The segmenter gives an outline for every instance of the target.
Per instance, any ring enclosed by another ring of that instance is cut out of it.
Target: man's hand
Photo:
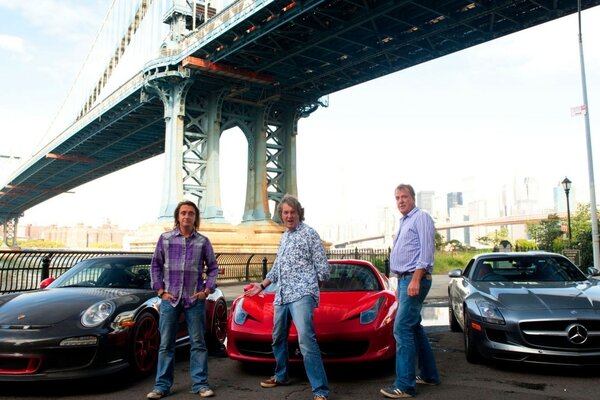
[[[263,289],[259,283],[250,283],[250,284],[244,287],[244,295],[249,296],[253,296],[261,292]]]

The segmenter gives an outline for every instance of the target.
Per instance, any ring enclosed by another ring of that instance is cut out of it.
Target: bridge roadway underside
[[[269,201],[277,203],[284,193],[296,193],[295,144],[298,118],[309,116],[322,102],[325,95],[576,12],[578,1],[452,1],[307,0],[299,2],[274,0],[238,19],[229,16],[249,1],[240,0],[208,22],[228,22],[228,29],[207,35],[202,28],[165,43],[164,56],[90,111],[22,166],[0,190],[0,221],[3,225],[3,243],[13,244],[18,218],[28,209],[70,189],[159,154],[166,152],[166,174],[160,218],[171,218],[174,204],[184,197],[197,198],[205,218],[223,223],[219,190],[218,145],[220,133],[238,125],[246,137],[249,147],[247,193],[243,220],[248,223],[267,222],[274,218],[269,211]],[[600,4],[600,0],[581,0],[582,10]],[[185,16],[180,16],[180,23],[186,24]]]

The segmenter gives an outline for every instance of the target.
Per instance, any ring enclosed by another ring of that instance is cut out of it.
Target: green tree
[[[498,247],[501,241],[505,240],[509,240],[509,232],[507,227],[504,226],[492,232],[489,232],[484,236],[477,238],[477,242],[485,246],[495,247],[494,248]]]
[[[436,250],[442,250],[444,247],[446,242],[444,236],[440,234],[440,233],[436,231],[435,234],[435,246]]]
[[[518,251],[527,251],[534,250],[538,249],[536,242],[531,240],[523,239],[517,239],[515,243],[515,250]]]
[[[591,227],[591,212],[589,204],[579,204],[571,220],[572,238],[571,248],[580,249],[580,267],[585,270],[588,267],[593,266],[594,262],[593,257],[592,228]]]
[[[447,244],[451,252],[462,251],[464,250],[464,248],[463,244],[459,241],[455,239],[448,241]]]
[[[547,220],[543,220],[538,223],[528,223],[527,228],[529,236],[534,240],[540,250],[551,251],[557,251],[555,248],[555,239],[560,238],[563,234],[561,230],[561,222],[559,216],[556,214],[549,214]]]

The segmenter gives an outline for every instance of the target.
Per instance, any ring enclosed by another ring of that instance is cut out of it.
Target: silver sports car
[[[488,253],[478,255],[471,259],[464,271],[459,269],[451,271],[448,289],[449,299],[449,319],[450,329],[455,332],[463,332],[466,359],[472,364],[486,359],[491,360],[572,366],[600,365],[600,287],[597,280],[591,277],[600,273],[596,268],[590,268],[587,276],[567,258],[558,254],[543,252],[517,252],[513,253]]]

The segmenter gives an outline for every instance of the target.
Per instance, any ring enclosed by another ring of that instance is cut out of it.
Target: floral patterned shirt
[[[301,222],[295,229],[286,231],[281,238],[276,259],[266,278],[277,285],[274,303],[278,305],[290,303],[298,300],[304,296],[309,295],[314,297],[317,307],[319,303],[319,281],[328,280],[330,273],[326,253],[319,236],[316,230]]]

